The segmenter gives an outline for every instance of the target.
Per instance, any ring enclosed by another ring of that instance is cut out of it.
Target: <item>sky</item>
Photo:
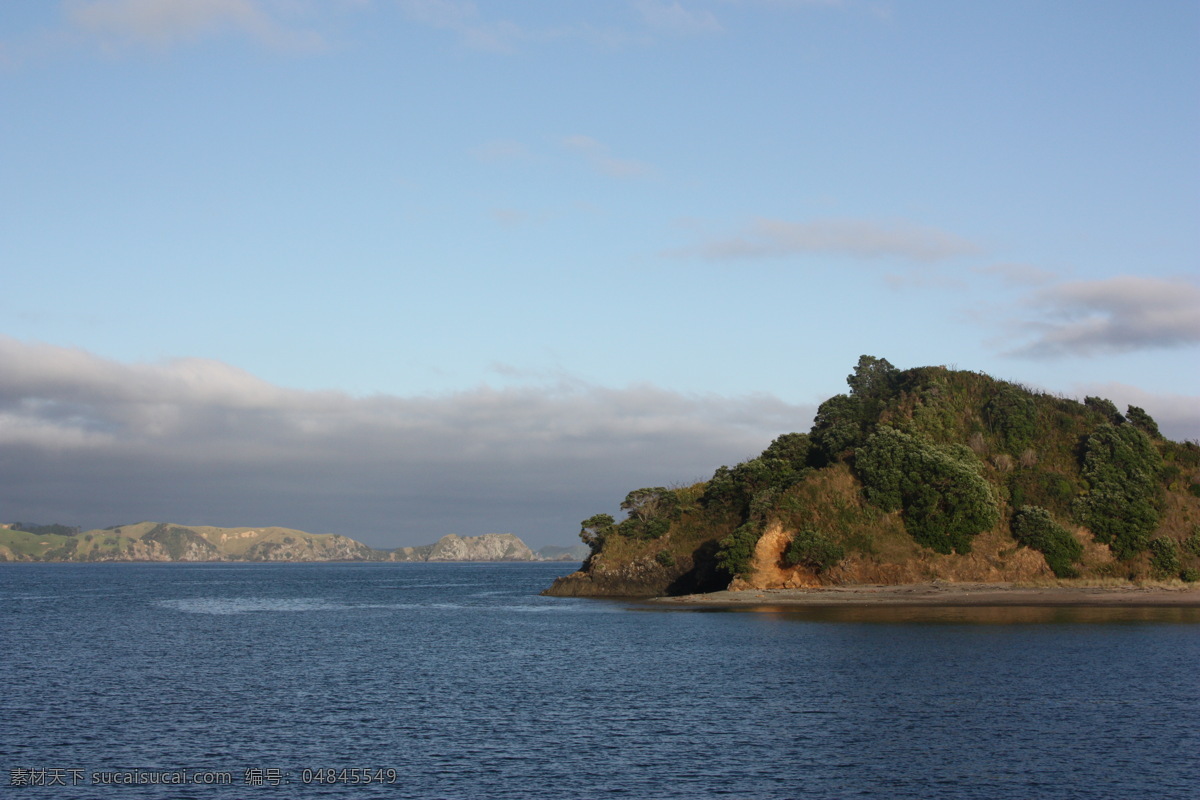
[[[631,488],[690,483],[757,454],[779,433],[809,430],[817,404],[837,393],[862,353],[905,367],[947,364],[1077,399],[1093,394],[1145,408],[1170,438],[1200,440],[1200,3],[1055,0],[965,3],[954,0],[522,0],[6,0],[0,8],[0,519],[100,527],[146,520],[343,533],[380,548],[429,543],[444,535],[514,532],[533,546],[575,544],[581,519],[616,508]]]

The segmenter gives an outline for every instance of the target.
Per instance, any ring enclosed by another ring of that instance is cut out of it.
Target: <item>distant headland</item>
[[[214,562],[231,561],[264,562],[375,561],[417,562],[536,561],[581,561],[589,552],[585,545],[568,548],[549,546],[535,552],[513,533],[461,537],[450,533],[433,544],[389,550],[376,550],[354,539],[339,534],[316,534],[280,527],[216,527],[147,522],[86,531],[58,524],[15,523],[0,524],[0,562]]]

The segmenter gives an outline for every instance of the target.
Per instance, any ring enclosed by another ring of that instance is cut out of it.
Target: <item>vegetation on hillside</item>
[[[602,513],[583,521],[581,537],[592,549],[583,574],[602,594],[606,575],[627,589],[641,579],[649,592],[717,589],[736,578],[754,579],[756,570],[826,582],[852,582],[863,575],[894,576],[957,574],[1016,575],[1039,569],[1057,577],[1200,578],[1200,444],[1165,440],[1149,413],[1131,405],[1123,415],[1109,399],[1088,396],[1082,403],[976,373],[931,366],[900,371],[885,359],[863,355],[847,380],[849,391],[822,402],[809,433],[783,433],[758,456],[731,467],[720,466],[708,481],[687,487],[653,487],[632,491],[621,505],[623,521]]]

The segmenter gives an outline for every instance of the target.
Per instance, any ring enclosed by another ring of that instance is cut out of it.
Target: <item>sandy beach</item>
[[[867,585],[802,589],[756,589],[654,598],[651,602],[658,604],[736,608],[759,606],[832,607],[984,607],[1007,606],[1056,607],[1200,607],[1200,585],[1177,588],[1122,586],[1115,587],[1053,586],[1044,587],[1001,584],[933,582],[903,585]]]

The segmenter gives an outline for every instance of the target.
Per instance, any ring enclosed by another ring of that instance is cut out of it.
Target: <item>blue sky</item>
[[[510,530],[534,543],[569,543],[581,518],[613,508],[628,488],[704,478],[718,465],[748,458],[784,430],[807,430],[816,404],[839,391],[860,353],[884,356],[899,367],[951,364],[1076,397],[1096,393],[1145,407],[1174,438],[1200,438],[1200,6],[1187,2],[872,2],[864,0],[637,0],[590,3],[425,0],[8,0],[0,14],[0,362],[1,517],[106,525],[146,517],[213,524],[277,524],[347,533],[381,546],[427,542],[443,534]]]

